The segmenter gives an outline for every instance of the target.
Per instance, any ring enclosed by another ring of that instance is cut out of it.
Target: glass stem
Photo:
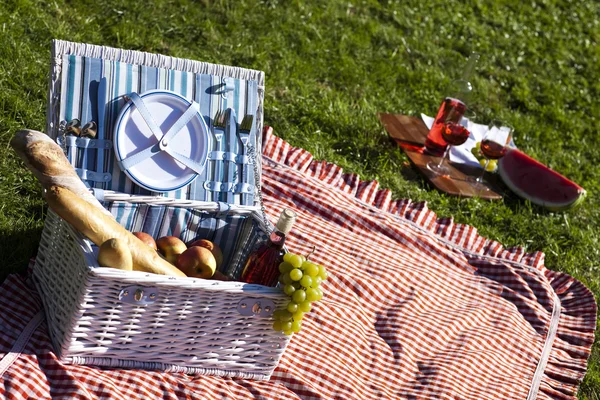
[[[481,184],[483,181],[483,176],[485,173],[489,164],[490,160],[489,158],[486,158],[486,160],[485,164],[483,168],[483,170],[477,180],[477,183]]]
[[[443,155],[438,164],[438,168],[440,168],[442,165],[448,154],[450,149],[450,145],[447,145],[446,149],[445,150]]]

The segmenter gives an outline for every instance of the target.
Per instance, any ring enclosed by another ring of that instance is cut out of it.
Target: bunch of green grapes
[[[477,158],[482,167],[485,167],[486,162],[486,158],[485,157],[481,151],[481,142],[477,142],[473,148],[471,149],[471,153]],[[497,160],[490,160],[486,169],[486,171],[491,172],[492,172],[496,171],[497,167]]]
[[[283,331],[284,334],[289,335],[300,331],[304,314],[310,311],[312,306],[312,302],[318,301],[323,297],[323,293],[319,286],[328,276],[326,269],[322,266],[307,260],[304,256],[288,253],[284,255],[284,260],[279,266],[280,276],[279,281],[283,288],[284,293],[289,296],[290,300],[285,308],[276,310],[273,314],[274,321],[273,328],[277,331]]]

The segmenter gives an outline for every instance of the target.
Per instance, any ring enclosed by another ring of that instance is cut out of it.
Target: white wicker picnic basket
[[[254,149],[260,149],[264,76],[262,72],[180,59],[153,54],[61,41],[53,41],[47,132],[62,145],[79,175],[121,224],[131,231],[144,231],[156,236],[175,235],[187,242],[200,238],[209,238],[221,246],[224,253],[223,272],[231,276],[237,275],[251,251],[265,239],[270,227],[260,200],[260,157],[252,156]],[[277,288],[234,282],[172,277],[97,267],[95,246],[54,213],[49,210],[33,272],[34,280],[41,295],[55,352],[64,362],[120,368],[136,368],[254,379],[269,379],[290,338],[273,330],[271,315],[274,309],[284,305],[286,296]],[[230,125],[224,137],[229,147],[209,151],[205,170],[183,187],[164,193],[153,192],[137,185],[120,169],[113,150],[114,126],[131,92],[140,96],[157,89],[169,91],[198,103],[199,112],[211,128],[214,112],[229,107],[233,115],[252,114],[255,122],[247,135],[248,147],[234,142],[240,125]],[[95,139],[65,135],[61,127],[73,118],[97,122],[98,133]],[[223,178],[226,182],[216,182],[212,177],[219,163],[240,169],[244,173]]]

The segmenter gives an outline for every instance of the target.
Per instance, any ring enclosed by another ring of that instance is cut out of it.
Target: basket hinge
[[[266,318],[271,316],[275,310],[275,306],[274,302],[268,299],[244,298],[238,304],[237,309],[240,314],[244,316],[256,316]]]
[[[122,289],[119,294],[119,300],[127,303],[139,305],[145,305],[154,303],[159,297],[159,292],[158,288],[152,287],[133,286],[129,286]]]

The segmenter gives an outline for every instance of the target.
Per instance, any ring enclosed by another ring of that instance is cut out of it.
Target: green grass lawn
[[[600,137],[598,133],[600,85],[600,3],[580,0],[566,1],[546,0],[526,2],[483,0],[434,2],[430,0],[376,1],[194,1],[189,0],[140,2],[7,0],[0,5],[0,248],[2,259],[1,279],[15,271],[22,271],[37,248],[45,211],[39,187],[7,145],[16,130],[23,128],[44,129],[51,39],[56,38],[159,53],[266,71],[265,123],[274,127],[275,133],[293,145],[307,149],[318,159],[326,159],[392,190],[396,198],[424,199],[439,216],[453,216],[456,222],[472,224],[485,236],[509,246],[544,251],[548,268],[567,272],[583,282],[598,296],[600,292],[600,203],[597,195],[600,188]],[[526,152],[588,189],[588,197],[580,208],[564,213],[552,213],[514,197],[494,202],[449,197],[434,190],[409,167],[406,156],[389,141],[376,116],[377,112],[397,112],[411,115],[434,114],[449,82],[459,76],[468,52],[477,51],[482,55],[474,81],[475,91],[473,107],[482,121],[497,117],[515,126],[515,142]],[[578,398],[600,400],[600,347],[597,342]]]

